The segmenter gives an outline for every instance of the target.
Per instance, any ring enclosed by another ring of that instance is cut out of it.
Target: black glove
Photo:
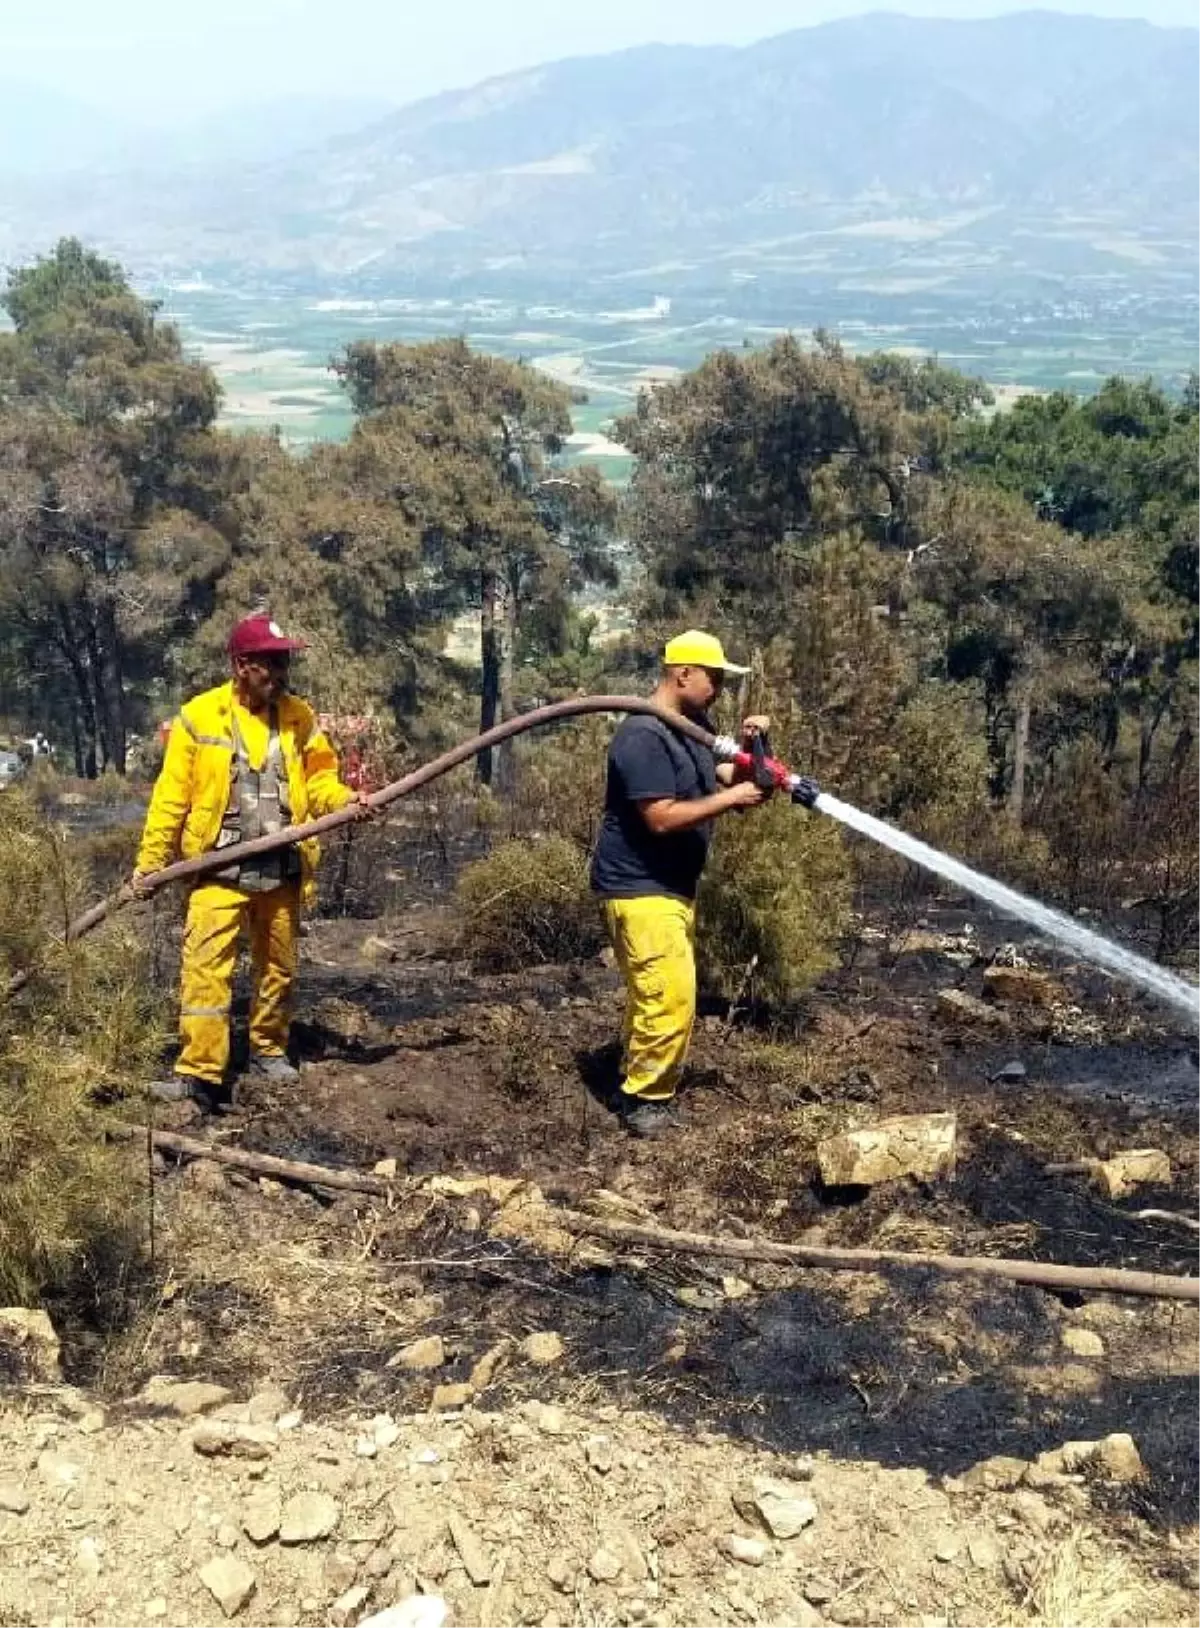
[[[791,794],[793,802],[812,810],[820,794],[820,788],[817,782],[809,777],[798,777]]]

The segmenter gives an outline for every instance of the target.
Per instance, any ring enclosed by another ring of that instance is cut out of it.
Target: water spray
[[[370,796],[369,805],[378,811],[416,791],[480,753],[528,731],[585,714],[618,712],[648,715],[712,751],[715,757],[752,776],[763,789],[781,793],[803,808],[831,817],[1014,917],[1088,961],[1140,987],[1200,1028],[1200,992],[1180,976],[1090,930],[1066,915],[1032,899],[824,791],[810,778],[795,772],[770,754],[766,741],[758,738],[748,749],[729,736],[716,736],[692,721],[642,697],[603,695],[554,703],[517,716],[467,740]],[[139,881],[137,892],[127,885],[71,923],[65,936],[69,943],[95,928],[115,909],[176,882],[193,882],[211,871],[340,828],[361,817],[353,805],[339,812],[256,839],[173,864]],[[29,980],[28,970],[10,978],[6,992],[11,997]]]

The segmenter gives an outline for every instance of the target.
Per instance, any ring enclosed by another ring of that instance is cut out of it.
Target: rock
[[[398,1160],[392,1156],[377,1162],[373,1167],[373,1174],[382,1178],[390,1180],[396,1178],[398,1171]]]
[[[336,1528],[341,1513],[339,1504],[327,1493],[308,1491],[293,1495],[283,1508],[279,1528],[279,1541],[286,1546],[319,1541],[329,1536]]]
[[[727,1558],[748,1566],[758,1567],[764,1564],[770,1552],[769,1545],[763,1540],[734,1533],[726,1535],[719,1541],[718,1548]]]
[[[1023,1063],[1017,1060],[1013,1060],[1006,1063],[997,1071],[989,1077],[989,1083],[996,1083],[1015,1084],[1027,1079],[1027,1068]]]
[[[594,1436],[588,1439],[585,1450],[587,1461],[590,1467],[602,1476],[610,1473],[614,1465],[614,1455],[611,1441],[606,1436]]]
[[[460,1409],[468,1405],[475,1393],[472,1385],[466,1381],[458,1383],[442,1384],[435,1387],[430,1405],[432,1411],[446,1411]]]
[[[962,1486],[971,1490],[994,1491],[1007,1491],[1018,1486],[1026,1474],[1028,1463],[1023,1459],[1002,1455],[997,1455],[976,1463],[964,1472],[960,1479]]]
[[[167,1600],[161,1596],[157,1596],[144,1603],[142,1610],[143,1616],[150,1620],[163,1619],[167,1617],[169,1608]]]
[[[1096,1332],[1088,1328],[1069,1326],[1062,1331],[1062,1344],[1066,1350],[1077,1356],[1090,1357],[1098,1357],[1103,1355],[1105,1351],[1104,1342]]]
[[[788,1628],[821,1628],[824,1620],[820,1612],[803,1595],[793,1598],[789,1605]]]
[[[622,1570],[622,1560],[609,1548],[602,1546],[592,1554],[587,1563],[588,1574],[597,1582],[611,1582],[619,1576]]]
[[[300,1410],[294,1409],[278,1417],[275,1428],[280,1432],[287,1432],[297,1429],[303,1421],[303,1414]]]
[[[194,1451],[208,1457],[226,1457],[253,1460],[263,1460],[272,1456],[277,1442],[277,1432],[270,1426],[219,1420],[205,1420],[192,1432],[191,1441]]]
[[[470,1382],[477,1392],[487,1389],[502,1367],[507,1363],[511,1349],[511,1342],[506,1339],[491,1347],[473,1366],[470,1373]]]
[[[934,1549],[934,1559],[943,1564],[951,1564],[957,1559],[961,1552],[962,1544],[960,1537],[954,1533],[941,1536]]]
[[[360,947],[360,956],[365,960],[378,963],[391,962],[397,959],[397,950],[395,946],[386,940],[376,935],[372,935],[364,939]]]
[[[1045,1498],[1039,1493],[1022,1487],[1014,1493],[1011,1503],[1014,1514],[1030,1529],[1040,1535],[1045,1535],[1056,1522],[1055,1512]]]
[[[330,1608],[330,1618],[337,1628],[342,1628],[352,1620],[366,1603],[370,1596],[370,1589],[364,1585],[354,1585],[348,1589],[335,1600]]]
[[[84,1576],[92,1580],[98,1579],[101,1569],[101,1548],[97,1538],[86,1534],[79,1542],[76,1559],[80,1569]]]
[[[520,1342],[520,1350],[525,1359],[537,1366],[548,1366],[557,1362],[563,1357],[565,1349],[562,1339],[555,1331],[532,1333]]]
[[[761,1523],[774,1538],[785,1540],[795,1537],[815,1520],[818,1510],[814,1500],[807,1496],[796,1496],[792,1487],[767,1477],[757,1477],[747,1486],[733,1493],[734,1506],[743,1517]]]
[[[1116,1152],[1107,1159],[1095,1162],[1091,1168],[1093,1179],[1111,1199],[1117,1199],[1126,1196],[1138,1186],[1144,1184],[1169,1185],[1171,1181],[1171,1164],[1167,1154],[1157,1149],[1135,1149]]]
[[[252,1395],[245,1406],[245,1421],[254,1424],[275,1424],[293,1410],[293,1401],[280,1387],[268,1386]]]
[[[953,988],[946,988],[937,992],[936,1001],[936,1012],[945,1021],[965,1026],[1007,1030],[1011,1027],[1009,1017],[1000,1009],[964,991]]]
[[[14,1483],[2,1482],[0,1486],[0,1512],[18,1515],[23,1515],[28,1511],[30,1503],[28,1496],[20,1486]]]
[[[103,1408],[90,1408],[79,1417],[78,1424],[79,1431],[85,1435],[97,1434],[104,1429],[107,1423],[107,1416]]]
[[[360,1434],[356,1439],[354,1445],[354,1452],[357,1457],[365,1459],[372,1459],[376,1457],[378,1452],[378,1445],[373,1435]]]
[[[836,1598],[839,1591],[837,1585],[829,1578],[816,1574],[809,1574],[803,1584],[803,1594],[813,1605],[820,1606],[827,1604]]]
[[[575,1569],[563,1555],[555,1555],[546,1566],[546,1577],[555,1588],[564,1593],[572,1593],[575,1583]]]
[[[554,1405],[532,1400],[524,1404],[521,1411],[528,1420],[544,1434],[555,1436],[565,1435],[567,1428],[567,1421],[562,1409]]]
[[[1116,1482],[1130,1482],[1143,1480],[1146,1474],[1145,1467],[1133,1438],[1128,1433],[1112,1433],[1102,1440],[1095,1455],[1095,1460],[1103,1471],[1106,1479]]]
[[[79,1465],[47,1450],[42,1452],[37,1458],[37,1469],[42,1479],[51,1486],[60,1488],[74,1486],[80,1479],[82,1472]]]
[[[447,1603],[438,1595],[415,1594],[388,1608],[367,1618],[360,1619],[359,1628],[442,1628],[447,1614]]]
[[[254,1574],[246,1563],[235,1556],[223,1555],[210,1561],[199,1570],[200,1580],[217,1601],[227,1617],[235,1616],[254,1592],[257,1583]]]
[[[984,994],[990,1000],[1043,1007],[1068,1004],[1068,995],[1062,984],[1046,973],[1030,967],[994,965],[985,969],[983,976]]]
[[[175,1381],[163,1376],[155,1376],[146,1384],[141,1394],[142,1400],[159,1410],[181,1418],[190,1418],[213,1411],[231,1400],[233,1394],[226,1386],[200,1381]]]
[[[274,1537],[279,1529],[281,1517],[281,1501],[278,1492],[263,1488],[247,1499],[242,1509],[242,1526],[248,1537],[256,1544],[264,1544]]]
[[[376,1445],[381,1450],[385,1450],[396,1444],[400,1440],[401,1430],[389,1414],[375,1416],[371,1423],[372,1435]]]
[[[441,1367],[446,1361],[445,1343],[440,1335],[431,1335],[414,1340],[399,1349],[389,1360],[387,1365],[390,1369],[398,1367],[413,1371],[426,1371]]]
[[[18,1307],[0,1308],[0,1383],[61,1383],[60,1348],[58,1337],[49,1317],[44,1311]]]
[[[227,1188],[227,1181],[224,1169],[216,1160],[202,1158],[194,1160],[185,1166],[182,1176],[183,1181],[189,1186],[202,1193],[213,1195],[224,1192]]]
[[[722,1292],[727,1300],[741,1300],[753,1293],[753,1286],[746,1280],[740,1277],[732,1275],[722,1276],[721,1284]]]
[[[457,1515],[452,1515],[448,1522],[450,1535],[471,1581],[477,1587],[484,1586],[490,1582],[492,1575],[491,1561],[483,1545],[465,1521]]]
[[[997,1543],[988,1533],[976,1533],[968,1537],[967,1550],[973,1565],[982,1570],[993,1569],[1000,1564],[1000,1552]]]
[[[928,1178],[951,1173],[955,1164],[956,1116],[952,1111],[927,1114],[899,1116],[879,1121],[874,1125],[826,1139],[818,1145],[817,1154],[822,1181],[826,1186],[871,1185],[908,1176]]]

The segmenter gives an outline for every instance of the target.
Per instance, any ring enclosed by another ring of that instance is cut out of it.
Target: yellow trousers
[[[284,1054],[290,1019],[290,997],[296,969],[299,928],[300,888],[299,882],[284,884],[265,892],[248,892],[222,883],[201,883],[190,896],[182,953],[180,1031],[181,1049],[175,1072],[215,1085],[222,1083],[229,1057],[231,996],[240,935],[246,928],[251,946],[253,991],[250,1031],[251,1052],[265,1056]]]
[[[627,1001],[624,1031],[623,1093],[644,1100],[665,1100],[674,1096],[696,1016],[696,978],[694,949],[695,905],[662,896],[604,900],[606,925],[626,987]]]

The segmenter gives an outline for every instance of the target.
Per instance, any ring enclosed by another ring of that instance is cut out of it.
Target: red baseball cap
[[[231,657],[241,657],[255,654],[278,653],[289,653],[303,650],[307,647],[303,641],[289,638],[269,615],[261,614],[245,618],[235,626],[229,638],[228,649]]]

